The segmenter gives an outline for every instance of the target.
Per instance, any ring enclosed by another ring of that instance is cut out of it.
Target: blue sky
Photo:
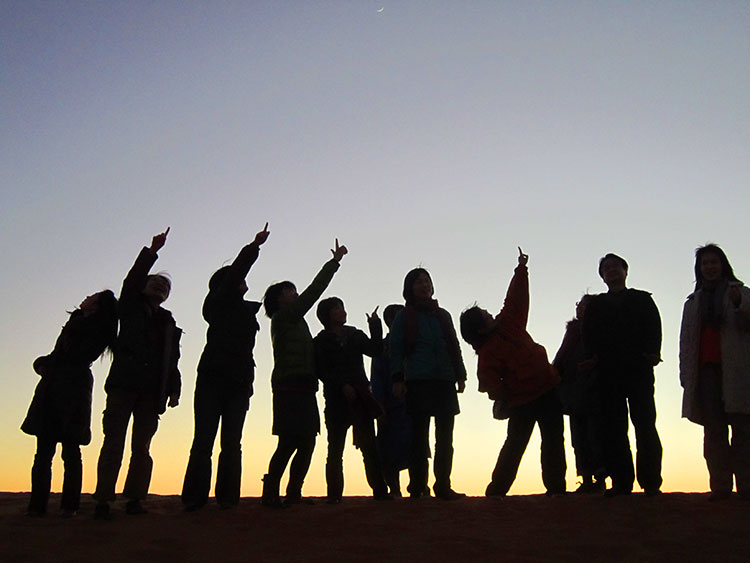
[[[30,361],[51,349],[69,310],[94,290],[118,287],[141,246],[169,225],[172,229],[156,268],[170,271],[174,290],[167,304],[183,329],[183,405],[164,416],[153,446],[155,492],[178,493],[190,447],[195,369],[206,335],[200,309],[210,274],[227,261],[269,220],[271,235],[249,277],[250,297],[259,299],[268,284],[288,278],[303,287],[329,256],[335,236],[351,249],[328,292],[345,300],[351,325],[365,326],[365,313],[400,299],[403,274],[418,264],[431,270],[439,302],[455,316],[474,302],[498,310],[520,246],[530,255],[531,291],[530,333],[554,355],[579,295],[605,289],[595,272],[599,257],[612,250],[630,261],[629,285],[653,292],[664,322],[663,363],[657,369],[657,398],[666,490],[706,490],[699,428],[680,419],[676,356],[681,306],[692,285],[693,250],[709,240],[723,245],[740,279],[750,277],[750,259],[746,249],[750,167],[750,6],[744,2],[362,2],[3,2],[0,8],[0,117],[4,140],[0,158],[0,248],[6,264],[0,275],[2,389],[0,393],[0,490],[26,489],[35,441],[18,430],[36,383]],[[455,487],[475,495],[482,492],[505,434],[505,424],[491,420],[489,401],[477,392],[472,352],[463,348],[470,379],[456,427]],[[270,435],[270,344],[266,319],[256,347],[256,392],[245,427],[243,494],[256,494],[275,442]],[[107,362],[95,364],[94,441],[84,452],[84,490],[93,490]],[[537,441],[531,443],[513,492],[541,492]],[[320,436],[306,491],[322,495],[325,435]],[[347,495],[366,492],[358,453],[347,453]],[[570,453],[568,485],[576,482]],[[313,333],[321,327],[310,314]]]

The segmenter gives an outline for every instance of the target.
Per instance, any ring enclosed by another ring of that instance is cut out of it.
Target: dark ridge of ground
[[[0,493],[0,560],[11,562],[38,561],[75,562],[164,561],[311,561],[322,562],[355,561],[459,561],[463,563],[486,561],[607,561],[703,561],[750,561],[750,501],[708,502],[708,494],[668,493],[651,498],[639,493],[615,498],[574,494],[553,498],[537,495],[496,498],[470,497],[452,502],[435,499],[378,501],[363,497],[346,497],[341,505],[330,506],[318,498],[313,506],[299,505],[281,511],[262,507],[257,498],[243,498],[237,509],[221,510],[213,503],[196,512],[184,512],[178,496],[151,496],[144,504],[150,513],[136,516],[126,515],[122,503],[114,504],[111,521],[92,520],[93,502],[86,496],[78,516],[65,520],[56,511],[59,495],[52,495],[49,515],[39,519],[24,515],[29,493]]]

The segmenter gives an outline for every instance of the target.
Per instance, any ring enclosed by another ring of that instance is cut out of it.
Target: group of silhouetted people
[[[415,268],[404,277],[403,305],[391,304],[382,312],[390,333],[384,337],[377,306],[367,317],[369,333],[348,325],[344,302],[336,296],[320,300],[348,251],[336,241],[331,257],[301,294],[290,280],[268,287],[261,303],[245,299],[247,276],[269,234],[267,224],[231,263],[212,274],[202,312],[208,326],[206,343],[198,365],[194,399],[195,427],[181,497],[186,511],[200,510],[209,500],[214,442],[221,424],[220,447],[214,493],[220,508],[234,508],[240,501],[242,432],[253,389],[255,364],[253,354],[261,307],[270,321],[274,363],[271,379],[274,435],[279,439],[263,479],[261,504],[274,509],[311,501],[301,494],[321,425],[316,395],[322,381],[327,445],[325,470],[328,504],[342,503],[344,489],[343,454],[349,431],[363,458],[366,478],[376,501],[402,496],[399,473],[408,468],[408,496],[413,499],[431,495],[448,501],[465,496],[451,487],[454,421],[467,376],[452,316],[435,301],[433,281],[425,268]],[[528,256],[519,249],[519,257],[501,311],[495,316],[476,305],[460,314],[460,335],[476,351],[479,389],[492,399],[494,418],[507,421],[507,435],[486,490],[487,497],[508,494],[535,425],[540,427],[542,481],[550,497],[566,493],[563,414],[568,414],[577,474],[581,477],[578,493],[631,494],[635,479],[648,496],[660,494],[662,447],[655,425],[654,368],[659,362],[662,332],[659,312],[649,292],[627,288],[628,262],[612,253],[599,261],[599,273],[609,291],[580,298],[553,363],[526,330],[529,311]],[[178,405],[182,380],[178,368],[181,330],[163,305],[172,288],[167,274],[150,274],[169,232],[167,228],[142,249],[124,281],[118,300],[109,289],[87,297],[70,316],[50,354],[36,359],[32,367],[41,377],[21,430],[37,437],[28,515],[45,515],[50,492],[51,464],[58,443],[62,444],[64,475],[61,508],[64,516],[73,516],[79,508],[82,476],[80,447],[91,441],[92,363],[108,349],[113,359],[105,385],[104,436],[97,467],[95,518],[109,519],[128,429],[132,417],[131,456],[123,492],[126,514],[142,514],[152,472],[150,445],[163,411]],[[704,426],[704,453],[710,476],[711,500],[729,499],[735,482],[739,498],[750,499],[750,292],[736,278],[723,250],[711,243],[695,251],[695,290],[685,302],[680,337],[680,380],[684,389],[683,416]],[[314,339],[304,317],[317,302],[316,316],[324,328]],[[635,466],[628,436],[629,418],[637,437]],[[280,481],[289,465],[285,495],[280,495]],[[433,458],[434,485],[429,488],[429,457]],[[369,381],[365,370],[364,355],[372,358]],[[430,448],[429,431],[434,418],[435,446]]]

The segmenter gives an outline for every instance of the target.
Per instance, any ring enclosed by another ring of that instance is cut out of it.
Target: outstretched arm
[[[341,259],[348,253],[346,246],[340,246],[337,239],[335,239],[335,249],[330,249],[333,255],[332,259],[325,263],[320,271],[309,285],[290,306],[286,308],[290,316],[301,318],[309,311],[328,286],[339,267]]]
[[[145,286],[146,281],[150,270],[158,257],[158,251],[165,245],[170,226],[165,231],[153,236],[150,247],[143,247],[123,282],[121,293],[121,298],[141,292]]]
[[[513,277],[509,285],[503,307],[500,313],[501,318],[505,323],[512,324],[525,330],[528,318],[529,302],[528,269],[527,270],[528,255],[523,253],[520,247],[518,247],[519,252],[518,265],[515,269]]]
[[[344,245],[340,246],[337,237],[335,240],[335,249],[331,249],[332,254],[335,261],[340,263],[343,256],[348,253],[348,249]]]
[[[268,231],[268,222],[266,222],[263,230],[258,232],[252,242],[244,246],[231,265],[228,274],[221,284],[221,291],[230,291],[237,287],[247,276],[250,269],[259,256],[259,247],[264,244],[270,235],[270,231]]]

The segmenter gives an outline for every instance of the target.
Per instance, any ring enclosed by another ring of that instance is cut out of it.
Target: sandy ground
[[[548,498],[542,495],[512,496],[502,499],[473,497],[451,502],[431,499],[379,502],[363,497],[346,497],[341,505],[331,506],[316,498],[313,506],[300,505],[284,510],[264,509],[256,498],[243,498],[237,509],[221,511],[214,503],[197,512],[185,513],[177,496],[150,496],[146,504],[149,514],[135,516],[125,515],[122,504],[114,504],[112,521],[93,521],[93,501],[86,495],[80,513],[73,519],[62,519],[55,510],[60,496],[53,495],[48,516],[34,519],[24,515],[29,493],[0,493],[0,560],[5,561],[327,561],[540,561],[750,561],[750,502],[733,499],[722,502],[708,502],[706,494],[670,493],[647,499],[642,493],[608,499],[598,496],[569,494],[559,498]]]

